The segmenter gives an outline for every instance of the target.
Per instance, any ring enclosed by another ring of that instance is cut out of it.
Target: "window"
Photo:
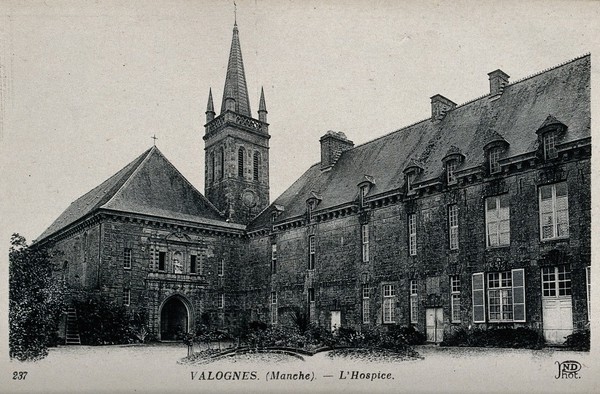
[[[224,179],[225,165],[224,150],[225,149],[221,148],[219,150],[219,171],[218,176],[219,174],[219,179]]]
[[[131,269],[132,257],[132,252],[130,248],[125,248],[124,251],[124,260],[123,265],[124,269]]]
[[[160,253],[159,251],[159,263],[158,270],[161,271],[165,271],[166,252],[161,251]]]
[[[416,214],[409,214],[408,217],[408,222],[409,244],[409,253],[412,257],[413,256],[417,254],[417,237],[416,218]]]
[[[182,274],[183,272],[182,254],[179,252],[175,252],[173,255],[173,273],[178,274]]]
[[[315,266],[316,255],[315,250],[315,237],[316,236],[313,235],[309,236],[309,256],[308,269],[310,270],[314,270]]]
[[[395,323],[395,300],[396,296],[395,291],[395,286],[390,284],[386,284],[388,285],[383,285],[383,323]]]
[[[457,165],[457,161],[455,160],[449,160],[446,165],[447,184],[453,184],[457,182],[456,175],[455,177],[455,172]]]
[[[544,158],[545,160],[552,159],[558,157],[558,152],[556,146],[556,142],[557,133],[554,131],[549,131],[544,134],[542,138],[543,138],[543,146]]]
[[[542,293],[544,297],[556,297],[571,296],[571,273],[569,265],[559,265],[561,266],[547,267],[542,267]]]
[[[272,244],[272,248],[271,265],[271,273],[274,274],[277,272],[277,246],[276,244]]]
[[[213,152],[211,152],[210,157],[210,161],[209,178],[209,182],[214,182],[215,178],[216,162],[215,157],[215,153]]]
[[[197,256],[195,255],[191,255],[190,258],[190,273],[195,274],[197,273]]]
[[[315,299],[314,288],[309,288],[308,291],[308,301],[311,302],[315,302]]]
[[[369,260],[369,225],[364,223],[361,227],[362,247],[362,261],[364,262],[368,262]]]
[[[254,152],[253,157],[253,179],[258,182],[259,178],[260,156],[260,153],[258,152]]]
[[[277,216],[278,216],[276,211],[274,212],[272,212],[271,215],[271,223],[275,223]]]
[[[64,261],[63,263],[62,270],[62,281],[66,281],[68,279],[69,269],[69,265],[68,261]]]
[[[225,295],[224,293],[220,293],[218,296],[218,307],[219,309],[223,309],[225,305]]]
[[[487,247],[505,246],[510,244],[510,221],[509,198],[507,194],[499,196],[489,197],[485,200],[486,236],[486,243]]]
[[[238,175],[239,177],[243,177],[244,175],[244,157],[245,151],[243,147],[240,147],[238,151]]]
[[[130,304],[130,289],[124,289],[123,292],[123,305],[125,306],[129,306]]]
[[[591,267],[589,266],[587,267],[586,268],[586,272],[587,292],[587,299],[588,317],[588,321],[591,321]]]
[[[220,277],[224,276],[224,260],[221,260],[218,264],[217,271],[217,275]]]
[[[455,203],[448,206],[448,216],[449,238],[449,246],[450,250],[457,250],[459,247],[459,241],[458,207]]]
[[[490,174],[492,174],[499,173],[501,169],[499,162],[500,156],[503,150],[502,148],[496,147],[497,148],[492,148],[489,152],[489,170]]]
[[[277,302],[277,294],[275,291],[271,292],[271,323],[273,324],[277,324],[278,317]]]
[[[540,230],[541,240],[568,237],[569,235],[568,195],[567,186],[566,182],[551,185],[541,186],[539,190],[540,206]]]
[[[362,284],[361,290],[362,296],[362,320],[363,324],[368,324],[370,321],[370,302],[369,285],[367,284]]]
[[[418,300],[417,285],[417,281],[415,280],[411,280],[410,283],[410,320],[413,324],[417,323],[418,319]]]
[[[360,204],[362,207],[366,207],[368,205],[366,199],[369,189],[368,185],[364,185],[360,187]]]
[[[487,274],[487,292],[488,314],[490,322],[526,322],[525,295],[525,284],[524,269],[515,269],[511,271],[501,272],[492,272]],[[476,273],[472,275],[473,307],[473,321],[476,323],[485,323],[485,305],[486,301],[484,284],[484,273]]]
[[[451,319],[452,323],[460,323],[461,319],[460,310],[460,292],[461,290],[460,279],[458,275],[451,275],[450,279],[451,313]]]
[[[413,191],[414,181],[414,180],[416,176],[414,171],[412,171],[407,174],[406,175],[406,183],[407,193],[411,193]]]

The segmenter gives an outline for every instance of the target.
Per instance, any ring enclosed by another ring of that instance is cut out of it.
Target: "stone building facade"
[[[205,320],[229,330],[256,319],[272,324],[289,324],[294,313],[307,313],[311,322],[330,328],[348,326],[360,329],[375,325],[411,324],[436,343],[457,328],[530,327],[543,333],[549,343],[561,343],[566,335],[588,326],[590,315],[591,162],[590,103],[590,55],[586,55],[513,83],[501,69],[489,73],[490,93],[459,106],[440,94],[431,97],[432,117],[356,147],[344,133],[329,131],[320,140],[322,157],[272,203],[269,197],[269,134],[265,99],[262,90],[257,119],[251,114],[237,29],[235,25],[220,115],[216,116],[211,91],[207,107],[205,131],[205,199],[154,146],[101,185],[74,202],[36,242],[50,242],[63,253],[62,272],[70,286],[124,304],[132,310],[147,309],[149,330],[161,340],[171,340]]]

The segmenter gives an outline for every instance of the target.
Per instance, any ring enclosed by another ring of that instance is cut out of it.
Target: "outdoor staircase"
[[[75,307],[69,307],[67,311],[66,330],[65,341],[65,345],[81,345],[81,343],[78,326],[77,315]]]

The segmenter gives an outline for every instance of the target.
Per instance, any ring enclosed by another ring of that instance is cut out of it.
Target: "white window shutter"
[[[525,296],[525,286],[524,269],[513,269],[512,272],[513,300],[513,318],[514,322],[526,322]]]
[[[472,276],[472,291],[473,313],[473,323],[485,323],[485,301],[484,278],[484,273],[474,273]]]

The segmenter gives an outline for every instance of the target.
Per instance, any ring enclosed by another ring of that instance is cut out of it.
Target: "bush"
[[[89,298],[83,301],[76,301],[75,305],[78,315],[79,330],[81,343],[87,345],[120,344],[124,344],[132,342],[132,338],[130,328],[130,320],[125,306],[115,304],[93,298]]]
[[[446,336],[445,340],[439,345],[443,346],[462,346],[485,347],[514,348],[540,349],[544,346],[545,342],[542,336],[535,330],[525,327],[520,327],[516,328],[506,328],[476,329],[466,330],[462,328]]]
[[[56,345],[58,338],[57,334],[58,324],[64,305],[64,299],[65,289],[63,281],[53,280],[54,266],[51,261],[52,256],[46,248],[27,246],[25,238],[17,234],[13,234],[9,254],[9,356],[22,361],[40,359],[46,356],[48,352],[48,346]]]
[[[590,351],[590,330],[588,329],[577,331],[570,335],[565,338],[564,346],[569,348],[573,350],[584,351]]]

